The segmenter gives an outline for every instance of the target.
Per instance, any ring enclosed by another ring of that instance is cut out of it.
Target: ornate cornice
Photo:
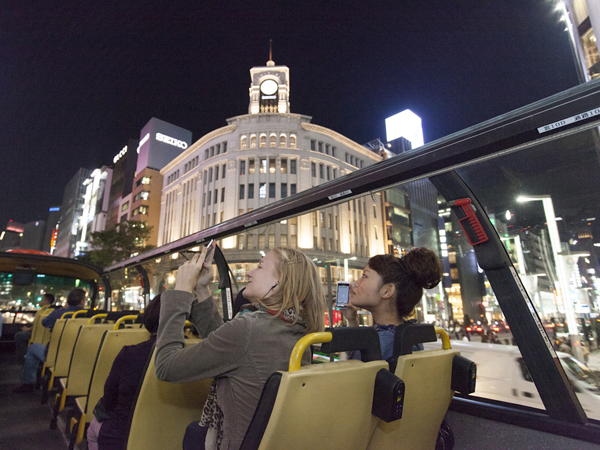
[[[162,169],[160,172],[163,176],[172,169],[178,164],[189,157],[190,155],[201,147],[207,142],[217,137],[222,135],[229,134],[235,131],[237,125],[227,125],[211,132],[205,135],[192,144],[191,146],[174,159]]]
[[[343,145],[352,149],[376,161],[380,161],[381,157],[373,152],[367,149],[361,145],[342,135],[330,129],[317,125],[310,123],[301,123],[301,126],[304,130],[318,133],[326,135]]]

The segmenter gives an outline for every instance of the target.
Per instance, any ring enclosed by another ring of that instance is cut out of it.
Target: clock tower
[[[289,94],[289,68],[286,66],[276,66],[271,58],[263,67],[254,67],[250,69],[251,81],[251,85],[249,91],[250,100],[249,107],[249,114],[257,114],[290,113]]]

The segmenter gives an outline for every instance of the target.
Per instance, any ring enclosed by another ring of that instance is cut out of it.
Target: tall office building
[[[121,209],[123,205],[122,199],[131,195],[137,163],[139,141],[134,139],[130,139],[127,144],[113,159],[113,171],[110,189],[109,206],[106,228],[109,229],[113,228],[120,222],[129,218],[127,212],[128,212],[129,204],[125,206],[126,211],[124,215]]]
[[[600,28],[600,2],[596,0],[562,0],[557,3],[562,12],[565,24],[571,40],[572,49],[576,59],[576,63],[580,68],[580,82],[588,81],[600,77],[600,58],[598,38],[598,31]]]
[[[56,241],[58,233],[58,228],[60,221],[60,207],[56,206],[49,208],[48,220],[47,218],[46,223],[46,228],[44,237],[44,241],[43,245],[42,250],[49,253],[53,253],[56,245]]]
[[[61,208],[61,216],[54,255],[69,258],[73,258],[75,255],[80,219],[83,213],[84,205],[85,201],[86,183],[92,172],[90,169],[80,168],[69,182],[65,188]]]

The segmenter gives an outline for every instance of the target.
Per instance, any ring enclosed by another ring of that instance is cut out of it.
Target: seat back
[[[281,381],[268,423],[259,445],[260,450],[282,449],[299,450],[314,448],[341,449],[366,449],[379,419],[372,415],[373,396],[376,376],[381,369],[388,370],[388,363],[382,360],[367,362],[351,360],[347,361],[310,365],[293,372],[281,372]]]
[[[405,393],[402,419],[389,423],[379,420],[368,447],[369,450],[390,449],[388,448],[414,450],[426,449],[431,450],[435,448],[439,429],[454,394],[451,388],[453,359],[459,352],[450,348],[449,341],[443,343],[446,349],[415,352],[398,356],[395,374],[405,382]],[[403,347],[409,349],[414,343],[410,342]],[[435,333],[431,325],[431,332]]]
[[[93,416],[92,412],[99,399],[103,396],[105,382],[110,372],[114,360],[123,347],[127,345],[135,345],[150,339],[150,333],[145,329],[137,329],[131,329],[113,330],[105,331],[102,340],[99,353],[94,366],[91,380],[87,394],[88,397],[85,410],[87,422],[90,422]]]
[[[36,343],[43,343],[44,330],[48,330],[47,328],[43,327],[41,323],[42,319],[49,315],[53,310],[47,306],[43,306],[36,314],[33,322],[29,344]]]
[[[58,319],[55,324],[51,333],[48,348],[45,365],[48,368],[53,368],[55,364],[59,346],[64,328],[66,323],[68,319]]]
[[[72,356],[66,386],[68,396],[82,396],[87,395],[92,374],[97,358],[104,333],[108,330],[113,328],[113,324],[100,324],[98,325],[85,325],[80,327],[79,334]]]
[[[75,319],[67,319],[60,340],[57,351],[55,364],[54,365],[54,374],[55,378],[68,376],[68,374],[72,355],[79,332],[80,327],[88,324],[89,320],[85,318],[81,319],[77,318]]]
[[[213,379],[208,379],[184,383],[171,383],[158,380],[155,373],[155,352],[153,352],[139,393],[132,419],[127,446],[127,450],[156,450],[177,449],[181,448],[186,427],[191,422],[200,418]],[[186,346],[193,345],[199,341],[195,339],[187,339]]]

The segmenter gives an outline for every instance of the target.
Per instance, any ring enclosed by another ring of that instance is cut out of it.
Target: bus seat
[[[68,319],[60,319],[57,320],[51,333],[48,348],[47,356],[42,368],[41,375],[42,379],[41,383],[42,387],[42,404],[47,403],[48,391],[48,381],[50,377],[50,370],[54,367],[59,345],[65,325]]]
[[[425,449],[431,450],[435,448],[439,429],[454,394],[451,388],[453,359],[460,352],[451,349],[447,335],[443,339],[445,349],[412,352],[412,345],[425,341],[435,340],[435,333],[439,330],[428,324],[407,324],[397,327],[394,345],[394,355],[390,363],[396,358],[395,374],[405,382],[404,409],[402,419],[389,423],[379,420],[368,447],[369,450],[398,449],[416,450]]]
[[[69,369],[72,355],[79,331],[80,327],[88,324],[89,319],[83,318],[78,318],[74,319],[67,319],[58,345],[54,367],[50,368],[50,379],[48,383],[48,388],[49,392],[53,388],[55,379],[61,377],[67,376]]]
[[[86,394],[75,399],[75,405],[70,422],[71,431],[74,431],[74,426],[77,425],[76,432],[73,432],[71,442],[71,448],[73,448],[74,444],[82,441],[86,425],[90,423],[93,416],[93,410],[98,401],[104,395],[104,385],[112,367],[113,361],[124,346],[129,345],[135,345],[150,339],[150,333],[145,329],[126,329],[105,331],[101,340],[100,346],[100,350],[92,370],[91,380]]]
[[[177,449],[181,448],[186,428],[190,422],[200,419],[212,380],[208,379],[184,383],[171,383],[158,380],[155,373],[155,352],[153,352],[138,396],[130,428],[127,446],[127,450],[156,450]],[[198,339],[186,339],[186,346],[193,345],[199,341]]]
[[[100,324],[98,325],[89,325],[81,326],[79,332],[73,352],[67,377],[59,378],[59,392],[54,407],[52,422],[54,424],[59,413],[63,411],[68,397],[87,395],[94,365],[98,354],[102,338],[105,332],[114,326],[111,324]]]
[[[336,338],[337,328],[328,332],[308,334],[298,342],[292,353],[288,372],[279,371],[271,375],[265,386],[247,433],[241,446],[241,450],[298,449],[320,448],[335,449],[366,449],[378,420],[373,414],[375,384],[378,373],[383,370],[387,372],[389,364],[381,359],[380,341],[374,329],[366,328],[343,329]],[[356,360],[333,362],[300,367],[300,360],[307,346],[322,342],[322,351],[326,353],[336,351],[361,350],[362,358],[374,360],[365,362]]]
[[[30,339],[28,344],[37,343],[43,343],[44,330],[49,330],[41,325],[41,321],[54,310],[47,305],[40,307],[40,310],[36,314],[32,326],[31,334]]]

